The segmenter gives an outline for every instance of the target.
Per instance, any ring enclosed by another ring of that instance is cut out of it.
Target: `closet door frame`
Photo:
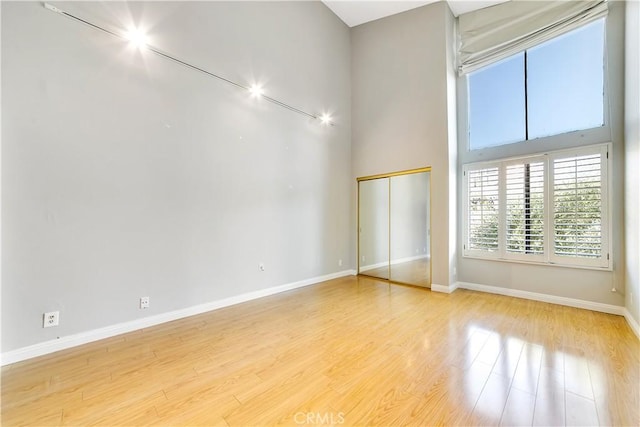
[[[428,196],[429,204],[428,219],[429,225],[428,230],[431,231],[431,196],[432,180],[431,173],[432,167],[427,167],[379,174],[361,177],[356,178],[357,182],[357,274],[360,275],[403,285],[415,286],[425,288],[422,286],[392,280],[391,273],[391,252],[392,248],[391,243],[391,202],[392,198],[391,189],[391,178],[399,176],[429,172],[429,192]],[[361,272],[361,213],[360,209],[361,205],[361,190],[360,183],[368,181],[377,180],[378,179],[388,179],[388,200],[387,249],[387,278],[382,278]],[[429,264],[429,289],[432,281],[432,263],[430,259]],[[429,237],[429,248],[428,253],[431,257],[431,240]]]

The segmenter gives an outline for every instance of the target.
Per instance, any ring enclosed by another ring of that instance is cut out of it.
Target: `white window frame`
[[[612,140],[609,93],[609,53],[611,40],[609,36],[610,28],[610,15],[604,18],[604,32],[603,85],[603,125],[595,128],[574,131],[542,137],[475,149],[471,149],[469,134],[469,84],[468,80],[469,74],[462,75],[457,78],[458,132],[458,137],[461,141],[468,158],[478,158],[478,156],[495,157],[492,153],[500,153],[506,151],[512,152],[514,155],[532,152],[530,147],[533,143],[541,150],[547,150],[574,145],[578,140],[581,145],[601,143]]]
[[[611,209],[612,190],[611,185],[612,143],[605,143],[588,146],[544,152],[534,155],[522,156],[487,162],[476,162],[463,165],[463,174],[462,249],[462,257],[467,258],[474,258],[510,262],[526,263],[566,267],[595,269],[612,271],[611,255],[612,247],[611,237],[612,232]],[[601,225],[602,229],[601,250],[601,258],[572,257],[555,255],[554,250],[554,213],[553,196],[554,172],[553,165],[554,160],[569,157],[586,155],[599,153],[601,157]],[[508,165],[544,161],[544,255],[508,253],[506,247],[506,169]],[[469,250],[469,212],[468,175],[469,171],[483,169],[497,167],[499,172],[499,191],[498,202],[499,206],[498,235],[498,251]]]
[[[609,183],[611,155],[610,144],[576,148],[568,150],[563,150],[549,154],[549,178],[548,182],[549,194],[549,198],[552,199],[555,180],[555,176],[553,173],[553,162],[557,159],[594,154],[600,154],[601,158],[601,175],[600,179],[602,192],[601,203],[601,221],[602,237],[601,242],[602,254],[601,258],[586,258],[571,257],[556,255],[552,249],[554,228],[550,222],[549,227],[549,235],[550,242],[549,249],[549,262],[555,264],[564,265],[568,263],[575,265],[584,267],[603,268],[611,268],[610,262],[611,246],[610,237],[612,232],[611,221],[610,204],[612,189]],[[552,206],[549,206],[549,217],[553,222],[553,211]]]
[[[545,256],[548,245],[548,238],[549,234],[547,229],[549,221],[548,220],[549,214],[547,199],[549,196],[549,189],[547,180],[548,170],[548,163],[546,155],[537,155],[511,159],[500,162],[502,164],[500,184],[501,188],[500,195],[504,205],[504,209],[501,209],[500,214],[499,231],[500,245],[503,249],[503,258],[509,260],[518,260],[530,262],[545,262]],[[542,162],[544,166],[544,196],[543,231],[544,235],[543,246],[545,250],[545,254],[540,255],[536,254],[519,254],[507,251],[507,212],[506,189],[506,170],[508,166],[536,162]]]
[[[500,255],[501,247],[500,234],[498,234],[498,251],[487,251],[471,249],[469,247],[469,221],[468,214],[469,210],[468,183],[468,171],[494,168],[498,168],[499,178],[499,184],[502,180],[502,176],[500,176],[500,162],[483,162],[465,166],[464,170],[463,189],[464,200],[463,223],[464,249],[463,254],[468,257],[479,258],[494,259]],[[500,230],[502,223],[499,209],[498,218],[498,230]],[[499,199],[501,199],[500,190],[500,183],[499,186]]]

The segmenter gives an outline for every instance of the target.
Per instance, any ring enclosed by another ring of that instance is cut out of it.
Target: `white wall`
[[[600,271],[540,265],[530,265],[517,263],[464,258],[460,249],[458,261],[459,268],[458,275],[460,281],[570,298],[620,306],[624,305],[624,276],[625,266],[624,243],[624,150],[623,129],[624,71],[623,67],[624,6],[623,2],[610,2],[607,32],[607,39],[609,84],[608,88],[609,102],[609,115],[611,132],[602,139],[590,142],[612,142],[613,150],[612,187],[613,191],[611,208],[612,220],[612,249],[613,271]],[[534,144],[516,144],[468,152],[465,139],[461,137],[458,145],[459,176],[462,176],[462,165],[471,162],[529,154],[536,151],[570,147],[583,144],[580,138],[569,139],[561,137],[553,141],[538,141]],[[462,179],[457,185],[460,197],[458,201],[462,204]],[[457,246],[462,249],[462,235]],[[620,292],[614,293],[610,292],[614,286]],[[459,229],[462,230],[462,219],[459,217]],[[461,117],[459,127],[464,128]],[[461,136],[465,129],[459,129]],[[462,89],[459,95],[464,96]]]
[[[625,278],[626,282],[625,305],[636,321],[640,323],[640,82],[640,1],[626,1],[625,49],[625,190],[626,268]]]
[[[639,178],[640,152],[638,66],[638,2],[628,2],[627,11],[626,58],[625,146],[622,150],[622,7],[612,2],[618,25],[609,31],[612,59],[610,95],[614,149],[614,273],[472,260],[458,257],[456,241],[457,168],[466,160],[464,148],[457,147],[453,19],[446,3],[440,2],[350,29],[318,2],[263,2],[55,3],[62,8],[115,28],[132,20],[149,24],[153,45],[241,83],[263,82],[268,94],[316,114],[325,108],[334,113],[337,126],[326,128],[284,109],[248,98],[243,92],[152,55],[141,55],[119,41],[45,10],[40,3],[2,3],[2,352],[63,336],[337,271],[339,258],[355,269],[357,177],[432,165],[433,283],[447,286],[456,281],[454,270],[460,262],[460,280],[620,305],[624,304],[636,319],[640,319]],[[42,330],[41,314],[50,310],[61,310],[61,327]],[[138,310],[138,296],[151,295],[151,309]],[[626,265],[625,269],[623,220],[626,224]],[[610,293],[612,284],[622,293]]]
[[[311,113],[333,112],[336,126],[326,128],[294,112],[248,97],[247,93],[154,55],[138,53],[119,40],[47,10],[38,2],[2,3],[2,351],[8,351],[63,336],[335,272],[339,259],[350,260],[350,121],[350,30],[320,2],[238,2],[56,3],[60,8],[117,29],[132,19],[148,26],[153,46],[246,85],[255,79],[263,83],[267,94]],[[60,309],[62,323],[56,328],[42,329],[42,312]],[[151,296],[151,309],[139,310],[138,297]],[[259,262],[264,262],[267,271],[259,272]]]
[[[455,222],[451,222],[451,209],[455,207],[455,201],[450,205],[449,195],[451,188],[449,135],[449,97],[447,80],[449,53],[452,38],[446,31],[452,31],[451,13],[446,3],[439,2],[352,28],[352,165],[354,200],[356,196],[355,178],[358,177],[431,166],[432,264],[433,284],[448,286],[453,280],[450,267],[450,251],[456,251],[449,243],[450,236],[455,233]]]

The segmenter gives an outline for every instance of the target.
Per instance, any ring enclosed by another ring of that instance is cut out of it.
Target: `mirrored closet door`
[[[358,178],[358,273],[399,283],[426,287],[430,287],[431,281],[430,246],[430,167],[409,171]]]

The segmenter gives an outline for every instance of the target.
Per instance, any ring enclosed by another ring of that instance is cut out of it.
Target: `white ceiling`
[[[402,12],[434,2],[439,0],[405,1],[407,0],[379,0],[375,1],[367,0],[323,0],[323,3],[328,7],[350,27]],[[507,1],[509,0],[446,0],[455,16]]]

